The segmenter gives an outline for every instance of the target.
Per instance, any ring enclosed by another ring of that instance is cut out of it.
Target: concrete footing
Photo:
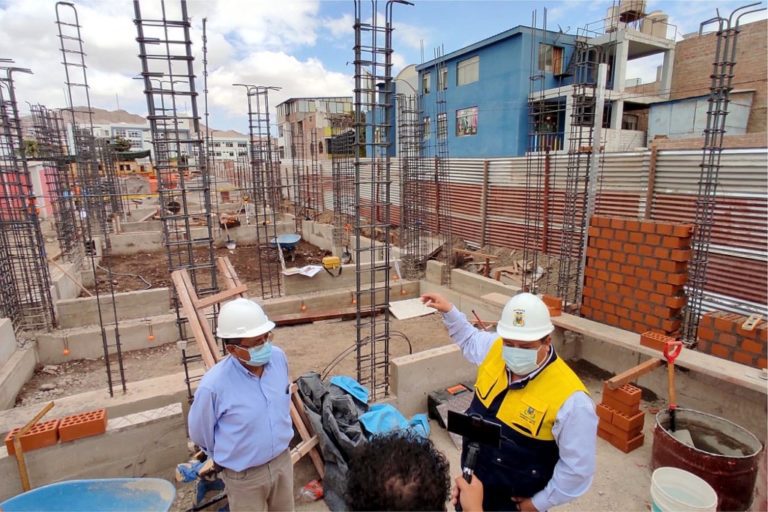
[[[187,456],[185,417],[180,402],[162,407],[108,420],[107,431],[103,434],[42,448],[25,453],[26,464],[31,484],[36,487],[64,480],[96,478],[141,477],[164,472],[171,478],[172,461],[183,461]],[[0,502],[22,492],[16,459],[9,455],[4,445],[0,449],[0,474],[5,475],[0,481]]]

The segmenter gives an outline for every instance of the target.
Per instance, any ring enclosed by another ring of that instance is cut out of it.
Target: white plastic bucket
[[[652,512],[691,512],[716,511],[718,499],[716,492],[708,483],[699,477],[687,471],[672,467],[659,467],[652,473],[651,484]]]

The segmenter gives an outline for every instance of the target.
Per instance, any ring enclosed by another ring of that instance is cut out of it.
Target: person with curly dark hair
[[[347,505],[350,510],[357,511],[389,510],[394,511],[401,510],[424,511],[445,510],[450,490],[450,477],[448,460],[434,445],[429,439],[413,434],[401,431],[373,437],[357,449],[350,458],[346,494]]]

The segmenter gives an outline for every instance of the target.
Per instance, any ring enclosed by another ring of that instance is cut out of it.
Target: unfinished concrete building
[[[419,9],[390,1],[380,17],[368,2],[355,1],[354,88],[349,97],[294,99],[278,105],[274,134],[270,83],[237,84],[249,130],[246,154],[218,161],[199,112],[190,13],[185,0],[133,0],[139,72],[143,79],[153,155],[151,172],[120,173],[112,149],[95,134],[89,97],[73,98],[68,109],[31,108],[36,153],[24,148],[12,74],[25,70],[0,61],[0,430],[7,442],[0,450],[0,502],[49,483],[86,478],[153,477],[174,481],[176,465],[188,461],[187,413],[201,376],[226,355],[214,333],[220,304],[237,296],[256,299],[276,326],[273,341],[286,352],[293,381],[315,371],[324,380],[347,374],[369,389],[371,403],[394,405],[405,418],[430,411],[431,436],[459,475],[461,449],[443,427],[448,409],[463,411],[471,400],[477,369],[449,337],[438,314],[427,314],[415,304],[424,292],[439,292],[484,330],[498,320],[506,301],[523,289],[539,293],[550,308],[556,353],[577,371],[598,406],[598,472],[588,494],[562,510],[634,509],[648,501],[653,466],[672,465],[693,471],[717,490],[721,509],[763,510],[766,505],[768,294],[766,140],[727,138],[733,74],[743,63],[741,14],[704,21],[719,43],[700,58],[707,70],[707,117],[698,139],[619,142],[633,110],[675,99],[679,56],[690,39],[675,44],[661,16],[645,12],[644,2],[621,2],[610,10],[600,35],[586,28],[573,36],[572,85],[549,88],[553,71],[539,68],[541,46],[553,47],[552,34],[536,15],[524,32],[531,55],[526,126],[524,156],[455,158],[448,147],[455,133],[472,137],[450,98],[458,66],[442,48],[435,51],[429,95],[420,86],[397,87],[391,63],[399,9]],[[296,435],[292,447],[296,490],[325,474],[322,448],[297,392],[292,402]],[[74,96],[88,92],[84,47],[74,6],[59,2],[60,39],[67,85]],[[628,58],[664,52],[663,94],[631,92],[621,71]],[[675,375],[679,421],[693,429],[701,421],[717,441],[681,448],[669,434],[669,371]],[[177,481],[173,511],[220,503],[220,491],[196,501],[191,484]],[[609,397],[626,384],[633,390],[632,429],[623,429]],[[24,452],[15,452],[14,435],[33,418],[52,435],[38,443],[18,437]],[[668,371],[664,343],[678,341],[685,347]],[[91,432],[75,439],[63,429],[73,421],[91,425]],[[301,505],[304,510],[336,509],[331,500]],[[719,461],[703,469],[693,468],[699,456]],[[764,108],[764,91],[753,94],[752,107]],[[489,71],[480,64],[475,78],[481,88]],[[562,126],[544,128],[547,115],[556,115]],[[747,124],[757,131],[761,126],[753,111]],[[442,396],[442,408],[429,409],[436,396]],[[325,482],[327,491],[339,491],[338,482]]]

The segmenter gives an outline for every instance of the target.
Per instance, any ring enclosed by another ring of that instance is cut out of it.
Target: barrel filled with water
[[[745,510],[751,505],[758,469],[759,457],[763,449],[762,443],[750,432],[732,422],[717,416],[689,409],[679,408],[676,412],[676,435],[669,430],[669,413],[665,410],[657,413],[652,452],[652,469],[664,466],[676,467],[687,471],[703,479],[714,489],[718,496],[717,510]]]

